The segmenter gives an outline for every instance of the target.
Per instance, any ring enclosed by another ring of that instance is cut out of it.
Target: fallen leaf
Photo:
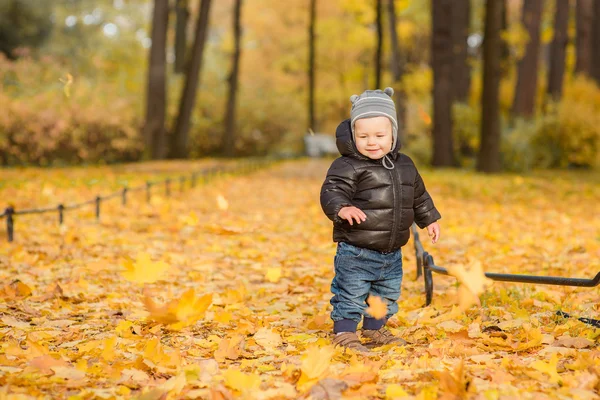
[[[381,319],[386,317],[387,313],[387,306],[380,297],[371,295],[367,298],[367,302],[370,306],[366,308],[365,312],[371,316],[376,319]]]
[[[204,317],[206,311],[212,302],[212,294],[205,294],[204,296],[197,298],[193,289],[184,292],[180,299],[175,299],[165,304],[158,304],[152,300],[150,294],[147,292],[144,293],[143,303],[150,314],[150,318],[160,323],[168,325],[170,329],[178,330],[193,324]]]
[[[266,350],[270,351],[274,351],[278,347],[282,345],[282,340],[280,335],[272,330],[267,328],[260,328],[254,335],[254,340],[262,347]]]

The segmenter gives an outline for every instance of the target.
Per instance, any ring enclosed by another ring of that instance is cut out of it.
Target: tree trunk
[[[405,126],[406,122],[406,117],[405,94],[402,85],[402,79],[405,69],[405,60],[402,54],[401,54],[396,27],[396,12],[394,0],[388,0],[388,10],[391,44],[391,69],[395,86],[394,97],[396,105],[396,109],[398,126],[398,139],[401,144],[406,144]]]
[[[510,51],[508,43],[504,40],[501,39],[501,45],[502,49],[501,54],[501,73],[502,77],[506,77],[509,74],[511,65],[510,60]],[[508,8],[506,4],[506,0],[502,0],[503,2],[502,7],[502,13],[501,32],[507,32],[509,27],[508,14]]]
[[[234,52],[232,62],[232,67],[230,75],[228,79],[229,86],[227,108],[225,120],[226,128],[223,138],[223,154],[229,157],[233,156],[235,152],[236,124],[236,102],[238,89],[239,75],[239,64],[241,52],[241,16],[242,0],[235,0],[233,24],[234,32]]]
[[[174,71],[177,73],[183,73],[185,69],[186,47],[186,36],[189,17],[188,0],[177,0],[176,5],[176,26],[175,49],[175,58]]]
[[[502,9],[504,5],[504,0],[487,0],[486,5],[485,26],[483,48],[483,84],[481,101],[482,117],[480,146],[477,163],[477,171],[493,173],[500,171],[500,129],[499,106],[500,66],[502,48],[500,34],[502,22]]]
[[[538,65],[540,44],[540,26],[542,11],[543,0],[523,0],[522,22],[529,35],[529,40],[527,44],[525,54],[518,64],[518,74],[513,103],[512,115],[519,116],[530,117],[534,114],[537,86]]]
[[[310,5],[309,30],[309,62],[308,69],[309,91],[308,101],[309,119],[309,131],[316,132],[317,130],[315,112],[315,38],[316,16],[316,6],[317,0],[311,0]]]
[[[381,80],[382,66],[381,68],[382,60],[383,34],[382,13],[382,0],[376,0],[376,17],[377,39],[377,45],[375,57],[375,89],[381,89]]]
[[[452,82],[453,76],[452,72],[454,56],[453,58],[451,18],[447,18],[453,10],[453,0],[432,0],[432,30],[431,61],[433,73],[433,153],[432,166],[456,166],[454,154],[452,134],[452,108],[453,86]]]
[[[595,0],[593,10],[593,32],[591,54],[592,52],[591,69],[591,76],[596,82],[600,87],[600,1]]]
[[[548,88],[547,86],[548,95],[555,101],[559,101],[562,94],[563,80],[565,68],[565,63],[566,47],[568,43],[568,31],[567,33],[570,6],[568,0],[556,0],[556,4],[554,26],[554,36],[551,44],[550,53],[550,62],[548,78]]]
[[[184,158],[188,156],[188,137],[191,115],[195,105],[198,85],[201,74],[203,55],[206,39],[206,33],[208,29],[211,0],[200,0],[200,9],[196,27],[194,42],[190,62],[187,68],[186,78],[179,105],[179,111],[174,132],[173,133],[171,147],[171,158]]]
[[[576,7],[576,61],[575,72],[591,76],[591,67],[593,39],[594,4],[594,0],[577,0]]]
[[[454,101],[463,102],[468,102],[469,97],[471,78],[470,80],[471,69],[468,60],[468,48],[467,43],[470,27],[470,0],[454,0],[452,12],[452,35],[454,59],[453,66]]]
[[[161,159],[166,157],[166,139],[165,124],[166,102],[166,47],[169,9],[168,0],[155,0],[154,4],[151,39],[152,43],[150,54],[147,90],[145,123],[143,133],[145,144],[145,156],[154,159]]]

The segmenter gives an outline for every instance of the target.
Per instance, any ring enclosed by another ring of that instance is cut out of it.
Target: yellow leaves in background
[[[460,309],[464,311],[473,305],[480,305],[479,295],[483,293],[492,283],[492,281],[486,277],[480,261],[476,260],[470,264],[469,268],[467,269],[461,264],[450,265],[447,267],[448,273],[456,278],[460,285],[458,289],[458,301]]]
[[[244,345],[245,345],[244,336],[240,335],[235,335],[234,337],[222,339],[217,350],[214,354],[215,361],[223,362],[227,359],[231,360],[235,360],[239,358]]]
[[[274,351],[278,347],[282,345],[282,339],[280,335],[272,330],[267,328],[261,328],[255,333],[254,338],[257,344],[258,344],[266,350],[269,351]]]
[[[244,373],[236,369],[229,369],[224,372],[225,384],[230,388],[242,393],[246,393],[250,391],[258,389],[261,383],[261,377],[256,375]]]
[[[163,261],[153,262],[149,254],[144,252],[138,254],[135,262],[129,259],[125,259],[122,264],[125,268],[123,275],[127,280],[138,283],[152,283],[162,278],[165,273],[169,268],[169,265]]]
[[[387,306],[385,302],[381,298],[377,296],[369,295],[367,302],[369,305],[365,311],[374,318],[379,319],[384,318],[387,314]]]
[[[266,275],[266,279],[270,282],[273,283],[277,283],[280,279],[282,275],[282,271],[281,267],[275,267],[273,268],[268,268]]]
[[[150,314],[150,318],[158,322],[168,325],[170,329],[178,330],[193,324],[203,317],[207,309],[212,303],[212,294],[207,294],[197,298],[193,289],[190,289],[184,293],[180,299],[175,299],[165,304],[158,304],[153,300],[151,294],[144,290],[144,295],[143,302],[147,310]]]
[[[63,83],[63,90],[66,97],[69,98],[71,95],[71,87],[73,83],[73,77],[70,73],[66,73],[65,77],[64,78],[60,78],[60,82]]]

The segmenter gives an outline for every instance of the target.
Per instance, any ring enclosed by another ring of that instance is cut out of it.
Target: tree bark
[[[186,36],[189,17],[188,0],[177,0],[176,5],[176,25],[175,48],[175,58],[174,71],[177,73],[183,73],[185,70],[185,64],[187,40]]]
[[[453,87],[452,80],[453,56],[451,18],[447,18],[452,12],[453,0],[432,0],[432,30],[431,61],[433,73],[433,153],[432,166],[456,166],[454,154],[452,132],[453,127],[452,112]]]
[[[596,82],[600,87],[600,1],[595,0],[593,10],[594,17],[593,18],[593,32],[591,54],[592,52],[591,69],[591,76]]]
[[[595,0],[577,0],[576,7],[576,61],[575,72],[591,76],[591,67],[593,39],[594,4]]]
[[[235,0],[233,24],[234,32],[234,52],[232,60],[232,68],[228,80],[229,86],[227,108],[225,120],[226,125],[225,129],[223,145],[223,155],[230,157],[235,154],[236,124],[236,104],[239,79],[239,65],[241,53],[241,16],[242,0]]]
[[[406,122],[405,92],[404,92],[401,81],[405,71],[405,60],[401,52],[398,37],[396,26],[397,21],[395,4],[394,0],[388,0],[388,13],[390,30],[391,46],[391,69],[395,87],[394,88],[394,95],[398,126],[398,139],[401,144],[406,144],[405,126]]]
[[[543,0],[523,0],[522,21],[528,33],[529,37],[524,57],[518,62],[518,74],[513,103],[512,115],[519,116],[530,117],[534,114],[537,86],[538,65],[540,44],[540,25],[542,12]]]
[[[381,85],[382,61],[383,35],[382,10],[382,0],[376,0],[376,18],[377,38],[375,60],[375,89],[381,89]]]
[[[165,118],[166,108],[166,47],[169,9],[168,0],[155,0],[154,4],[151,39],[152,43],[150,54],[147,88],[145,126],[144,124],[143,134],[145,142],[145,154],[146,158],[159,159],[165,158],[167,153],[166,144]]]
[[[203,55],[209,22],[209,17],[211,0],[200,0],[200,9],[196,27],[194,42],[190,62],[187,68],[186,78],[179,105],[179,111],[174,132],[173,133],[171,147],[171,158],[184,158],[188,156],[188,142],[190,122],[191,115],[195,105],[199,82],[201,74]]]
[[[554,26],[554,36],[551,44],[550,53],[550,62],[548,78],[548,84],[547,88],[548,94],[554,101],[559,101],[562,94],[563,80],[565,68],[565,63],[566,47],[568,43],[568,31],[567,33],[570,6],[568,0],[556,0],[556,4]]]
[[[504,40],[501,39],[501,45],[502,49],[501,54],[501,73],[502,77],[506,77],[509,74],[511,66],[510,59],[510,51],[508,43]],[[502,8],[502,12],[501,33],[507,31],[509,26],[508,15],[508,8],[506,4],[506,0],[501,0],[503,1]]]
[[[487,0],[486,5],[485,26],[483,48],[483,75],[482,79],[483,85],[481,101],[482,117],[480,141],[480,147],[477,162],[477,171],[492,173],[500,171],[500,129],[499,106],[500,66],[502,48],[500,34],[502,22],[502,9],[504,5],[504,0]]]
[[[471,69],[468,60],[468,48],[467,43],[470,27],[470,12],[471,14],[470,0],[454,0],[452,12],[452,35],[454,59],[453,66],[454,101],[463,102],[468,102],[471,79],[470,80]]]
[[[310,0],[309,32],[309,58],[308,72],[309,90],[308,103],[309,119],[309,131],[313,132],[317,131],[315,111],[315,43],[316,39],[315,35],[316,21],[316,6],[317,0]]]

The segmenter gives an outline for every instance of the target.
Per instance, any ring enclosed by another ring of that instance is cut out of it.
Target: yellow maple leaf
[[[373,318],[380,319],[384,318],[387,314],[387,306],[380,297],[371,295],[367,298],[367,302],[370,306],[366,308],[365,312],[372,316]]]
[[[479,297],[492,283],[490,279],[486,277],[480,261],[476,260],[467,268],[461,264],[451,265],[447,267],[448,273],[456,278],[460,285],[458,290],[459,308],[464,311],[474,304],[480,304]]]
[[[314,346],[309,347],[302,357],[301,370],[301,376],[297,383],[298,390],[305,390],[322,378],[326,376],[329,370],[332,358],[335,351],[331,345],[322,347]]]
[[[135,263],[129,259],[123,260],[123,266],[127,269],[123,272],[123,276],[130,281],[140,283],[152,283],[160,279],[168,269],[169,265],[162,261],[153,262],[149,254],[142,252],[137,255]]]
[[[225,211],[229,208],[229,204],[228,202],[223,195],[219,194],[218,194],[216,198],[218,208],[223,211]]]
[[[165,304],[157,304],[145,290],[143,302],[147,310],[150,314],[150,318],[160,323],[166,324],[170,329],[179,330],[185,327],[193,324],[203,317],[207,309],[212,303],[212,294],[206,294],[200,297],[196,297],[194,290],[190,289],[184,293],[180,299],[175,299]]]
[[[279,281],[282,275],[282,272],[281,267],[273,267],[275,268],[270,268],[267,270],[266,277],[267,280],[272,283],[275,283]]]
[[[410,396],[407,393],[400,385],[396,384],[391,384],[386,387],[385,395],[387,400],[393,400],[406,397]]]
[[[553,353],[549,362],[546,362],[542,360],[538,360],[531,363],[529,367],[537,370],[543,373],[548,374],[552,383],[558,384],[562,380],[560,376],[557,371],[557,367],[558,361],[557,352]]]
[[[254,390],[258,389],[261,383],[261,377],[256,375],[244,373],[236,369],[228,369],[223,374],[225,381],[226,386],[239,392],[246,393],[250,390]]]
[[[222,362],[228,359],[234,360],[239,358],[242,348],[244,344],[244,336],[240,335],[236,335],[231,338],[222,339],[217,350],[215,351],[214,356],[215,360]]]
[[[282,344],[282,340],[280,335],[272,330],[267,328],[261,328],[255,333],[254,338],[257,344],[258,344],[266,350],[273,351]]]

